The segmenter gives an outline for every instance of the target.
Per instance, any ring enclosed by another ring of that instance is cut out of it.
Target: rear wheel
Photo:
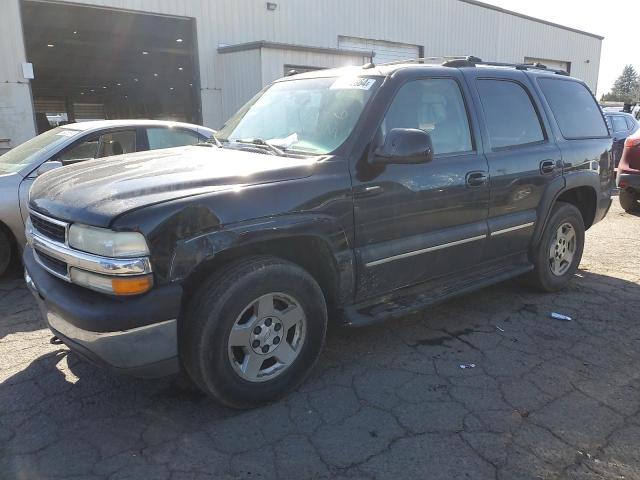
[[[6,233],[0,229],[0,275],[4,274],[8,267],[11,261],[12,253],[12,245],[10,240]]]
[[[553,209],[550,217],[537,249],[533,254],[534,271],[531,276],[534,286],[544,291],[553,292],[561,289],[568,283],[576,271],[580,262],[583,253],[585,233],[584,223],[580,212],[574,205],[562,202],[558,202]]]
[[[629,189],[625,189],[619,191],[619,200],[622,207],[626,212],[636,212],[640,211],[640,195],[636,191]]]
[[[307,375],[317,359],[323,345],[327,326],[327,311],[322,291],[311,275],[297,265],[272,257],[253,257],[228,265],[205,281],[191,300],[187,313],[181,320],[181,357],[187,373],[201,390],[228,406],[235,408],[249,408],[274,400],[297,386]]]

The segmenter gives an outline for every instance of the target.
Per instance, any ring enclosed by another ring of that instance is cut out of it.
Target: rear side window
[[[492,148],[499,149],[535,143],[546,140],[538,115],[529,95],[521,85],[512,81],[484,79],[478,81],[478,87]]]
[[[616,134],[617,133],[625,132],[628,128],[624,117],[619,115],[617,115],[612,117],[612,124],[613,130]]]
[[[567,139],[594,138],[608,137],[608,132],[600,110],[590,91],[582,84],[574,81],[540,78],[539,84],[543,93],[547,100],[563,136]],[[615,122],[612,126],[615,131]]]
[[[633,130],[637,127],[637,123],[632,118],[626,117],[625,118],[629,130]]]
[[[165,128],[146,128],[150,150],[169,148],[196,144],[200,142],[200,137],[194,132],[179,129]]]

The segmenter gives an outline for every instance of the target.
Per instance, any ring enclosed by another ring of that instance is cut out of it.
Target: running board
[[[379,298],[347,307],[343,311],[345,325],[351,327],[361,327],[383,322],[387,320],[403,317],[421,311],[430,306],[447,300],[523,274],[533,270],[533,264],[526,262],[516,264],[500,265],[493,264],[484,268],[439,278],[415,286],[404,288]]]

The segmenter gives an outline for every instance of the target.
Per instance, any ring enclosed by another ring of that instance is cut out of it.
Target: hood
[[[316,158],[294,158],[213,147],[191,146],[162,150],[150,151],[88,161],[54,170],[39,177],[32,186],[30,196],[30,206],[40,212],[62,220],[98,226],[107,227],[114,218],[130,210],[175,199],[245,186],[300,178],[311,175]]]

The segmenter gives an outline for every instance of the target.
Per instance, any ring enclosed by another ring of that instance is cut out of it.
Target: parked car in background
[[[184,123],[148,120],[106,120],[70,124],[50,130],[14,148],[0,157],[0,275],[5,271],[12,257],[24,244],[24,221],[27,217],[27,203],[30,186],[38,175],[53,169],[91,159],[109,157],[115,155],[194,144],[207,140],[213,135],[214,131],[205,127]]]
[[[388,320],[424,309],[444,299],[524,274],[542,291],[558,291],[573,278],[582,254],[586,230],[606,216],[614,186],[610,136],[601,111],[586,84],[565,74],[527,65],[491,65],[472,57],[435,65],[406,63],[325,70],[288,77],[271,84],[239,111],[216,135],[220,145],[209,148],[190,147],[122,156],[97,171],[95,161],[42,175],[32,187],[27,228],[28,245],[24,251],[25,277],[54,335],[78,353],[118,371],[146,377],[175,373],[181,366],[199,388],[226,405],[242,409],[271,401],[302,382],[322,350],[329,318],[355,327]],[[75,189],[64,190],[71,180]]]
[[[626,139],[622,156],[618,168],[617,181],[617,185],[619,189],[619,197],[620,203],[623,209],[628,212],[640,212],[640,130]]]
[[[614,140],[613,147],[613,155],[616,169],[617,168],[624,148],[626,138],[640,129],[638,122],[631,114],[626,113],[605,111],[604,113],[609,129]]]

